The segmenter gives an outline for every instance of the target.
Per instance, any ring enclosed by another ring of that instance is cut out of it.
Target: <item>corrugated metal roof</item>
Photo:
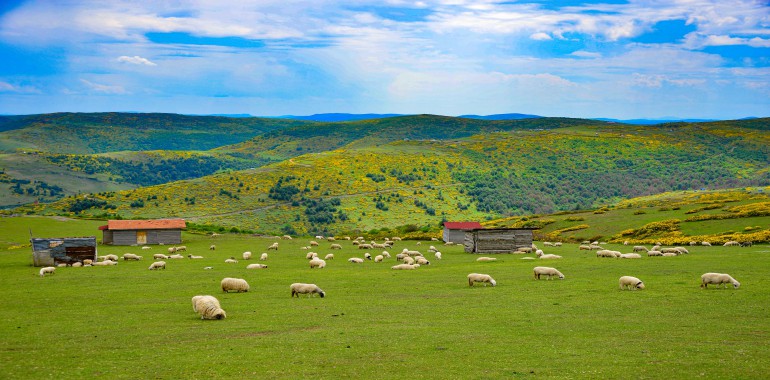
[[[162,219],[158,220],[109,220],[107,226],[102,226],[98,228],[101,230],[137,230],[160,229],[178,229],[185,228],[187,223],[182,219]]]
[[[482,225],[478,222],[444,222],[444,226],[449,229],[467,230],[478,229],[483,229]]]

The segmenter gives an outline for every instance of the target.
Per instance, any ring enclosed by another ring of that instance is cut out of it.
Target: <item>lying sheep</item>
[[[640,259],[641,257],[641,255],[636,253],[628,253],[624,254],[620,254],[619,258],[630,259]]]
[[[268,268],[268,266],[264,264],[250,264],[248,265],[247,265],[246,269],[264,269]]]
[[[113,266],[118,264],[118,262],[110,260],[104,260],[106,261],[98,262],[93,262],[92,265],[95,266]]]
[[[619,284],[621,291],[626,289],[631,290],[637,290],[637,289],[641,290],[645,288],[644,283],[639,279],[635,277],[629,276],[623,276],[619,278]]]
[[[739,288],[740,283],[728,274],[716,273],[706,273],[701,276],[702,283],[701,284],[701,288],[707,288],[709,284],[717,285],[717,288],[724,284],[725,289],[727,283],[731,283],[735,289]]]
[[[246,251],[242,253],[243,260],[250,260],[252,256],[252,252],[248,251]]]
[[[55,266],[58,267],[66,267],[69,265],[66,263],[59,263]]]
[[[231,258],[225,260],[225,263],[234,264],[234,263],[238,263],[238,260],[235,259],[231,257]]]
[[[200,315],[202,320],[208,319],[213,320],[226,319],[226,312],[221,307],[219,301],[215,297],[208,295],[200,295],[192,297],[193,310]]]
[[[232,290],[238,292],[249,292],[249,285],[246,280],[242,279],[235,278],[231,278],[227,277],[221,281],[221,287],[223,292],[227,293]]]
[[[391,269],[394,270],[411,270],[416,269],[420,266],[419,265],[405,264],[397,264],[399,265],[392,266]]]
[[[533,268],[533,273],[535,279],[539,280],[541,275],[547,275],[549,280],[551,280],[553,276],[558,276],[559,279],[563,279],[565,278],[563,274],[555,268],[538,266],[538,267]]]
[[[164,254],[154,254],[153,257],[154,260],[165,260],[169,258],[170,257]]]
[[[348,260],[348,261],[355,264],[357,263],[359,264],[364,262],[364,260],[360,258],[354,257],[349,259]]]
[[[480,257],[475,260],[478,262],[492,262],[497,260],[497,258],[487,257]]]
[[[193,259],[203,259],[203,256],[200,256],[188,254],[188,258]]]
[[[325,268],[326,263],[325,261],[318,258],[314,258],[308,262],[311,269],[315,268],[319,268],[320,269]]]
[[[423,257],[417,257],[417,259],[415,260],[417,264],[424,265],[430,265],[430,262],[426,259]]]
[[[182,259],[185,257],[180,254],[174,254],[167,257],[170,259]]]
[[[83,263],[81,262],[76,262],[72,264],[72,267],[83,267]]]
[[[543,254],[542,251],[537,250],[539,251],[539,255],[538,253],[537,256],[539,259],[561,259],[562,257],[563,256],[552,254]]]
[[[153,247],[147,246],[142,246],[141,249],[144,250],[148,250],[152,248]]]
[[[47,267],[44,267],[40,269],[39,273],[40,277],[44,277],[46,274],[50,274],[51,275],[55,274],[56,267],[52,267],[51,266]]]
[[[114,254],[110,254],[99,257],[99,258],[106,261],[106,260],[117,261],[119,260],[118,256]]]
[[[490,275],[486,274],[471,273],[467,275],[469,286],[473,286],[475,282],[484,283],[484,286],[487,286],[487,283],[491,284],[492,287],[496,286],[496,282]]]
[[[295,296],[299,299],[299,294],[308,294],[308,296],[312,296],[314,294],[318,294],[321,298],[325,298],[325,292],[321,289],[315,284],[295,283],[290,285],[291,294],[291,298]]]
[[[123,258],[124,261],[132,260],[137,261],[142,259],[142,256],[130,253],[125,253],[122,258]]]
[[[609,250],[600,250],[596,252],[597,257],[604,257],[615,258],[619,257],[620,253],[621,252]]]
[[[666,252],[661,254],[662,257],[674,257],[678,256],[678,253],[668,252]]]
[[[291,236],[287,235],[283,235],[281,238],[281,239],[286,240],[292,240],[293,238]]]
[[[662,256],[662,252],[654,250],[651,250],[647,252],[647,256]]]
[[[266,253],[262,253],[260,257],[261,262],[262,261],[264,261],[268,260],[268,254]]]
[[[165,271],[166,266],[166,262],[164,261],[155,261],[157,262],[153,262],[149,267],[149,270],[153,270],[164,269]]]
[[[330,260],[334,259],[334,254],[331,253],[327,254],[324,258],[324,260]]]

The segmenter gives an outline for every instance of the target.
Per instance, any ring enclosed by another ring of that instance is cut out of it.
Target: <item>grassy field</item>
[[[496,263],[480,263],[456,246],[438,246],[444,257],[414,271],[390,271],[395,262],[350,264],[345,259],[365,253],[345,241],[324,270],[310,270],[302,246],[308,245],[308,237],[280,242],[279,252],[271,251],[267,270],[246,270],[247,261],[225,265],[224,260],[250,250],[258,257],[274,239],[229,234],[218,238],[187,234],[183,236],[188,252],[206,257],[199,260],[169,260],[166,271],[148,271],[152,253],[165,252],[165,246],[151,248],[99,246],[99,255],[133,253],[146,257],[140,262],[121,262],[116,267],[58,268],[55,275],[41,279],[31,264],[31,248],[5,248],[28,241],[30,226],[36,237],[96,235],[98,222],[53,220],[45,218],[1,218],[0,227],[6,233],[0,253],[0,288],[8,301],[0,328],[0,372],[3,378],[288,378],[667,378],[761,378],[770,364],[770,291],[770,247],[760,244],[750,248],[688,247],[691,254],[672,258],[599,259],[569,243],[557,248],[539,246],[547,252],[562,255],[563,259],[545,262],[521,260],[522,255],[499,255]],[[224,321],[202,321],[192,310],[190,298],[203,293],[218,297],[228,316]],[[699,275],[710,271],[730,273],[743,284],[739,289],[699,289]],[[327,292],[326,298],[290,298],[288,286],[294,282],[316,283]],[[249,293],[222,294],[218,282],[224,277],[242,277],[252,285]],[[533,280],[531,272],[535,265],[555,266],[567,276],[564,281]],[[488,273],[498,281],[498,287],[468,287],[465,276],[470,272]],[[644,291],[619,291],[617,278],[633,274],[646,282]],[[430,242],[404,241],[388,251],[395,254],[405,247],[426,252]],[[314,250],[322,255],[330,252],[328,243],[324,242]],[[628,252],[631,248],[609,244],[610,248]]]

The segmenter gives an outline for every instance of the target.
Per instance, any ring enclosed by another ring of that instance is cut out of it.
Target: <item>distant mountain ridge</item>
[[[281,119],[289,119],[310,121],[323,122],[341,122],[388,118],[402,116],[408,116],[404,114],[376,114],[372,113],[364,114],[334,113],[323,113],[319,114],[315,114],[305,116],[287,115],[275,117]]]

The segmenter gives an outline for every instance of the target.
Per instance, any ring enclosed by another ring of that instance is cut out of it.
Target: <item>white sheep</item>
[[[675,257],[679,255],[676,253],[670,252],[666,252],[661,254],[662,257]]]
[[[332,242],[336,240],[334,237],[327,237],[326,240],[330,242]]]
[[[647,256],[662,256],[662,252],[654,250],[651,250],[647,252]]]
[[[319,243],[315,241],[310,241],[309,244],[312,247],[319,246]]]
[[[740,283],[728,274],[716,273],[706,273],[701,276],[702,281],[701,286],[703,288],[707,288],[709,284],[717,285],[719,288],[723,283],[725,288],[727,283],[731,283],[734,287],[736,289],[740,287]]]
[[[118,256],[114,254],[109,254],[104,256],[98,257],[101,259],[107,261],[105,260],[117,261],[119,260]]]
[[[83,267],[83,263],[81,262],[76,262],[72,264],[72,267]]]
[[[382,251],[382,256],[384,256],[386,258],[391,258],[391,256],[389,252],[387,251]]]
[[[118,264],[118,261],[106,260],[105,261],[99,262],[93,262],[92,265],[95,266],[113,266]]]
[[[215,297],[208,295],[200,295],[192,297],[193,310],[200,315],[202,320],[206,319],[215,320],[226,319],[226,312],[221,307],[219,301]]]
[[[705,246],[711,246],[710,242],[704,241],[700,243],[702,244],[700,245]]]
[[[268,260],[268,254],[266,253],[262,253],[259,260],[264,261]]]
[[[645,288],[644,283],[639,279],[635,277],[629,276],[623,276],[619,278],[619,284],[621,291],[626,289],[631,290],[637,290],[637,289],[641,290]]]
[[[371,254],[367,252],[367,253],[364,254],[364,258],[368,260],[372,260],[372,258]]]
[[[377,255],[376,257],[375,255],[374,262],[379,263],[383,261],[384,257],[383,255]]]
[[[153,262],[149,267],[149,271],[150,270],[166,269],[166,262],[164,261],[155,261],[157,262]]]
[[[415,261],[417,264],[424,265],[430,265],[430,262],[425,258],[421,256],[419,257],[417,257]]]
[[[153,257],[154,260],[164,260],[169,259],[169,256],[165,255],[166,254],[162,254],[158,253],[160,254],[154,254]]]
[[[170,259],[182,259],[185,257],[180,254],[174,254],[167,257]]]
[[[637,253],[628,253],[624,254],[620,254],[619,258],[630,259],[640,259],[641,257],[641,255]]]
[[[209,250],[216,250],[216,246],[212,244],[211,246],[210,244]]]
[[[257,264],[251,264],[247,265],[246,269],[264,269],[268,268],[268,266],[264,264],[260,264],[256,263]]]
[[[281,239],[286,240],[292,240],[293,238],[291,236],[287,235],[283,235],[281,238]]]
[[[252,256],[252,252],[248,251],[246,251],[242,253],[243,260],[250,260]]]
[[[434,255],[437,260],[441,260],[442,258],[442,253],[438,251],[437,250]]]
[[[188,254],[188,258],[193,259],[203,259],[203,256],[200,256]]]
[[[69,264],[65,263],[61,262],[63,263],[59,263],[55,266],[58,267],[67,267],[68,265]]]
[[[579,250],[591,250],[591,247],[588,245],[580,245],[579,248]]]
[[[437,252],[436,246],[435,248],[432,244],[428,249],[429,254],[430,253],[434,253]]]
[[[596,253],[597,257],[601,257],[618,258],[621,253],[617,251],[607,250],[602,249],[604,250],[598,250]]]
[[[678,251],[681,254],[689,254],[689,252],[686,248],[682,247],[675,247],[674,249]]]
[[[537,257],[540,259],[561,259],[562,257],[563,256],[552,254],[544,254]]]
[[[564,279],[565,277],[561,272],[554,268],[550,267],[546,267],[538,266],[533,269],[534,278],[539,280],[541,275],[547,275],[549,280],[551,280],[553,276],[557,276],[560,279]]]
[[[484,287],[488,283],[492,285],[493,287],[496,286],[496,282],[490,275],[486,274],[471,273],[467,275],[469,286],[473,286],[475,282],[484,283]]]
[[[315,252],[308,252],[306,255],[306,259],[308,260],[312,260],[314,258],[318,257],[318,254]]]
[[[223,292],[227,293],[232,290],[238,292],[249,292],[249,285],[246,280],[242,279],[225,277],[221,282],[221,287]]]
[[[39,273],[40,277],[44,277],[47,274],[51,274],[51,275],[55,274],[56,267],[52,267],[51,266],[47,267],[44,267],[40,269]]]
[[[327,254],[324,258],[324,260],[330,260],[334,259],[334,254],[331,253]]]
[[[325,261],[318,258],[313,258],[313,259],[309,261],[309,264],[311,269],[316,268],[320,268],[318,269],[325,268],[326,264],[326,262]]]
[[[648,250],[645,246],[641,246],[637,245],[638,246],[634,246],[632,250],[634,251],[632,252],[640,252],[644,251],[647,252]]]
[[[392,270],[411,270],[415,269],[419,267],[419,265],[403,264],[398,264],[391,267]]]
[[[296,296],[298,299],[300,294],[308,294],[308,296],[312,296],[314,294],[318,294],[321,298],[325,298],[325,292],[321,289],[315,284],[297,283],[290,284],[291,296],[292,297]]]
[[[478,262],[492,262],[497,260],[497,258],[487,257],[480,257],[475,260]]]
[[[373,247],[372,245],[367,243],[363,243],[358,245],[358,249],[373,249]]]
[[[342,246],[339,244],[335,243],[330,245],[330,249],[342,249]]]
[[[169,252],[167,253],[175,253],[176,251],[176,247],[169,247],[167,251]]]
[[[415,264],[415,259],[409,256],[405,256],[402,260],[403,263],[406,264],[411,265]]]
[[[266,249],[268,250],[276,250],[277,252],[278,248],[278,242],[275,242]]]
[[[147,246],[142,246],[141,249],[144,250],[148,250],[152,248],[153,247]]]
[[[558,247],[562,246],[562,242],[556,242],[555,241],[554,246]]]
[[[349,259],[348,260],[348,261],[355,264],[359,264],[364,262],[364,260],[360,258],[354,257]]]
[[[122,258],[123,258],[124,261],[132,260],[137,261],[142,259],[142,256],[130,253],[125,253]]]
[[[238,260],[237,260],[233,258],[230,258],[225,260],[225,263],[234,264],[234,263],[238,263]]]
[[[740,246],[740,243],[737,241],[729,241],[723,244],[724,247],[735,246]]]

